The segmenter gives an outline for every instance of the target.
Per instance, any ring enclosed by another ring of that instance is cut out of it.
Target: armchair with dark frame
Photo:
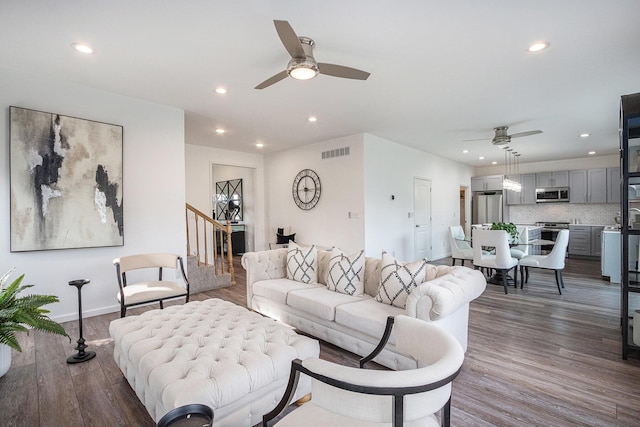
[[[403,371],[368,370],[338,365],[318,358],[296,359],[292,363],[289,381],[285,394],[274,410],[263,416],[263,427],[279,415],[291,402],[301,374],[312,377],[312,399],[286,415],[277,423],[277,427],[310,426],[361,425],[362,421],[373,424],[391,423],[395,427],[402,426],[404,422],[431,425],[450,426],[450,420],[452,380],[459,374],[464,358],[464,350],[453,336],[440,328],[421,320],[403,315],[389,316],[382,339],[372,353],[359,361],[361,368],[384,348],[395,324],[395,347],[416,359],[417,368]],[[439,422],[436,416],[436,412],[441,412]]]

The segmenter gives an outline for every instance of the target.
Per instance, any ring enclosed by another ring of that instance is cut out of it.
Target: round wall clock
[[[293,200],[300,209],[307,210],[311,209],[317,205],[321,194],[321,188],[320,179],[317,173],[310,169],[302,169],[296,176],[293,181],[292,192]]]

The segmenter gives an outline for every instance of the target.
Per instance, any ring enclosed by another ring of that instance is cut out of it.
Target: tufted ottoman
[[[210,299],[149,311],[137,316],[130,316],[112,321],[108,330],[114,341],[114,359],[155,422],[171,409],[187,404],[198,403],[210,406],[214,411],[214,426],[252,426],[261,422],[263,415],[274,408],[284,393],[292,360],[298,358],[319,357],[319,345],[317,341],[297,334],[289,327],[229,302],[218,299]],[[304,383],[301,377],[302,387],[295,400],[310,392],[310,382]]]

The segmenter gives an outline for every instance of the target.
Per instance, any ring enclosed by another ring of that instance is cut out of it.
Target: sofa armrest
[[[247,300],[248,306],[251,307],[252,293],[252,287],[253,283],[263,280],[286,278],[287,272],[286,273],[287,248],[281,248],[279,249],[244,253],[241,259],[241,264],[246,272]]]
[[[460,266],[451,267],[446,274],[426,282],[413,289],[407,299],[405,311],[407,315],[429,321],[434,321],[442,318],[452,313],[465,304],[473,300],[482,294],[486,287],[486,279],[480,271]]]

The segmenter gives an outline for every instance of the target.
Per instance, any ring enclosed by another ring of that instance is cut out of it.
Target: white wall
[[[77,319],[77,289],[67,284],[73,279],[86,278],[92,281],[82,289],[82,301],[85,317],[120,310],[116,300],[117,286],[115,269],[111,260],[122,255],[144,252],[171,252],[185,255],[185,197],[184,112],[180,110],[40,76],[0,69],[0,104],[5,112],[0,118],[0,128],[4,137],[0,143],[3,153],[0,172],[0,210],[3,219],[0,240],[3,244],[0,260],[0,273],[16,266],[13,278],[25,272],[25,282],[36,286],[31,290],[35,293],[58,295],[60,303],[47,306],[53,319],[61,322]],[[10,238],[9,203],[10,196],[8,107],[12,105],[27,108],[120,125],[124,127],[124,164],[123,195],[125,246],[115,247],[11,253],[9,245]]]
[[[460,218],[459,207],[460,186],[468,186],[473,172],[471,167],[389,141],[369,134],[364,134],[364,165],[365,219],[366,241],[365,250],[368,256],[380,256],[382,249],[394,254],[397,258],[409,261],[414,257],[414,221],[408,214],[413,212],[413,177],[431,179],[432,195],[432,259],[440,259],[450,254],[448,227],[452,225],[459,225]],[[395,200],[391,200],[391,195],[395,195]]]
[[[265,156],[266,184],[267,191],[266,202],[266,242],[275,242],[275,230],[279,227],[291,227],[291,231],[296,234],[296,242],[330,247],[335,246],[350,254],[364,249],[364,201],[365,195],[363,191],[363,135],[360,134],[332,140],[272,154]],[[296,206],[292,197],[292,186],[294,178],[299,171],[307,168],[315,171],[320,177],[322,190],[320,199],[315,208],[305,211]],[[350,155],[322,160],[321,152],[350,146]]]
[[[251,208],[256,214],[250,219],[253,233],[248,239],[254,250],[263,250],[267,245],[265,241],[265,209],[264,196],[265,192],[264,175],[264,163],[262,154],[255,154],[212,148],[200,145],[203,141],[188,141],[185,147],[186,159],[186,201],[198,209],[206,213],[212,211],[212,198],[215,193],[213,171],[214,165],[222,165],[253,169],[254,185],[253,191],[254,199],[245,201],[247,208]]]

